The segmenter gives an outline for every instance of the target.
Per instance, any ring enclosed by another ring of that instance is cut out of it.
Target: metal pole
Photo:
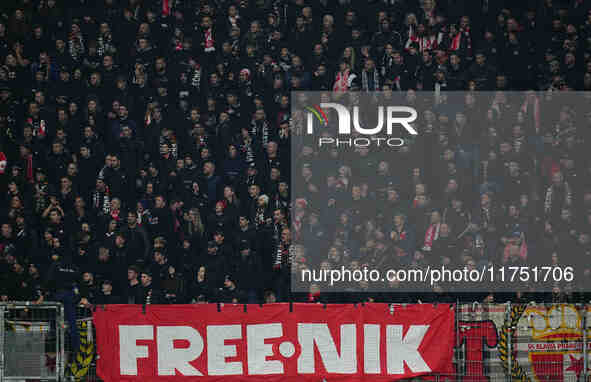
[[[60,312],[60,307],[56,305],[55,307],[54,305],[55,315],[55,325],[56,333],[55,331],[56,339],[56,378],[59,382],[60,378],[60,374],[59,370],[61,369],[61,359],[62,361],[61,354],[60,349],[61,349],[60,326],[60,322],[59,318]]]
[[[455,353],[456,357],[456,373],[461,374],[463,369],[464,361],[461,356],[461,355],[465,353],[461,351],[460,346],[460,330],[459,317],[460,311],[459,306],[459,300],[457,298],[455,308],[455,317],[456,339],[456,345],[455,349],[456,349]]]
[[[5,307],[3,304],[0,308],[0,382],[4,382],[4,372],[5,364],[4,366],[5,361],[4,357],[5,353]]]
[[[59,362],[57,365],[58,381],[64,381],[65,349],[65,335],[64,337],[65,328],[64,309],[63,304],[59,303],[56,308],[57,313],[57,330],[58,330],[57,334],[59,346],[57,356]]]
[[[61,367],[62,357],[60,349],[61,349],[60,321],[59,317],[60,313],[59,306],[55,306],[55,320],[56,352],[56,380],[60,381],[60,373],[59,371]]]
[[[584,311],[582,323],[583,333],[583,381],[587,381],[588,364],[587,337],[587,314],[588,310],[586,305],[584,305],[583,308],[583,313]]]
[[[512,353],[512,336],[513,328],[509,326],[507,336],[507,342],[508,346],[507,349],[508,355],[507,353],[508,373],[508,381],[511,381],[512,375],[512,359],[511,361]],[[510,320],[511,308],[511,302],[508,302],[507,306],[507,310],[506,315],[507,313],[507,320]]]

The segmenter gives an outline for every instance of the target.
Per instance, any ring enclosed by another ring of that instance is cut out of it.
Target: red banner
[[[147,305],[144,312],[140,305],[112,305],[97,309],[93,317],[97,332],[98,374],[105,382],[126,381],[178,381],[183,380],[224,381],[299,381],[319,381],[320,377],[331,381],[390,381],[418,376],[453,372],[452,360],[454,341],[454,310],[448,305],[421,305],[395,306],[393,310],[386,304],[344,305],[294,304],[291,310],[289,304],[247,305],[222,305],[220,310],[216,304],[197,305]]]

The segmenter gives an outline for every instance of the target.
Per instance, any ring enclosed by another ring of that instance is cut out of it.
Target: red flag
[[[316,382],[320,380],[356,382],[383,382],[439,374],[448,374],[453,371],[454,323],[454,310],[446,303],[435,306],[424,304],[391,307],[387,304],[344,305],[294,304],[291,310],[289,304],[246,305],[237,304],[199,304],[195,305],[146,305],[143,311],[141,305],[111,305],[95,311],[94,320],[97,329],[98,375],[106,382],[167,381],[244,382],[265,380],[271,382]]]

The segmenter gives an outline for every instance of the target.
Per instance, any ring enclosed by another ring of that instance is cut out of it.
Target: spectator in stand
[[[374,162],[362,151],[354,163],[341,163],[338,153],[307,152],[296,174],[291,174],[291,140],[299,135],[297,116],[290,113],[290,90],[404,92],[410,102],[417,99],[415,91],[590,90],[591,33],[588,3],[562,0],[523,2],[466,2],[466,8],[449,5],[447,1],[274,1],[234,0],[174,1],[164,13],[161,2],[98,1],[97,7],[71,7],[70,2],[50,0],[31,8],[30,1],[14,0],[0,3],[0,272],[5,299],[58,300],[68,303],[68,320],[71,304],[139,303],[326,301],[322,287],[302,296],[290,293],[291,267],[303,267],[303,256],[297,258],[292,237],[314,237],[331,256],[304,265],[337,268],[343,266],[468,264],[533,261],[544,257],[560,263],[567,252],[587,253],[590,232],[590,162],[583,148],[591,142],[588,113],[566,105],[556,116],[544,105],[552,98],[531,92],[511,108],[505,92],[484,101],[476,91],[460,102],[457,111],[434,106],[417,123],[419,138],[390,158]],[[421,296],[395,293],[394,283],[378,294],[356,293],[348,299],[416,302]],[[326,179],[319,179],[313,164],[326,153],[335,167]],[[292,180],[306,183],[306,195],[292,195]],[[374,213],[367,207],[383,196],[385,209]],[[301,201],[297,212],[289,207],[292,196]],[[342,211],[343,199],[354,208]],[[460,298],[480,298],[465,293]],[[589,274],[587,263],[580,270]]]

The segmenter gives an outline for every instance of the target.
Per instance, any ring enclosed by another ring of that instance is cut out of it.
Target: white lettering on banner
[[[137,359],[140,358],[149,358],[148,347],[146,346],[137,346],[137,340],[153,340],[154,336],[153,325],[119,325],[120,362],[120,374],[123,375],[138,376]]]
[[[211,325],[207,327],[207,343],[208,375],[240,375],[244,372],[242,362],[226,362],[226,357],[237,357],[237,352],[236,345],[226,345],[224,340],[233,340],[242,338],[242,329],[241,325]]]
[[[158,326],[157,331],[158,367],[158,375],[167,375],[174,376],[177,369],[182,375],[189,376],[203,376],[203,374],[189,363],[199,357],[204,349],[204,345],[203,338],[197,330],[188,326]],[[174,340],[184,340],[189,342],[189,347],[185,348],[174,348]]]
[[[307,374],[315,373],[314,348],[315,343],[321,356],[322,361],[328,373],[353,374],[357,372],[356,331],[356,324],[346,324],[340,326],[340,357],[327,324],[307,324],[300,323],[298,326],[298,340],[301,347],[301,354],[297,362],[298,373]]]
[[[283,363],[278,360],[267,361],[266,357],[273,356],[273,345],[264,343],[266,339],[279,338],[283,336],[282,323],[276,323],[274,324],[267,324],[247,325],[247,345],[248,371],[250,375],[282,374],[284,371]]]
[[[368,374],[377,374],[381,373],[380,352],[380,325],[372,324],[364,324],[364,372]]]
[[[276,355],[271,344],[265,342],[269,339],[281,339],[284,335],[283,323],[245,325],[246,338],[243,338],[242,325],[208,325],[206,329],[207,345],[202,335],[197,329],[189,326],[156,326],[156,338],[153,325],[119,325],[119,344],[120,374],[126,376],[138,376],[138,359],[150,357],[147,345],[138,345],[137,340],[156,341],[157,376],[174,376],[178,373],[185,376],[219,376],[244,375],[247,369],[249,375],[280,375],[284,373],[284,361],[276,359],[272,360],[267,359]],[[317,372],[315,353],[317,348],[322,363],[327,373],[342,374],[356,374],[358,369],[357,340],[357,324],[340,324],[340,350],[338,348],[327,323],[299,323],[297,327],[297,338],[301,351],[297,361],[297,374],[312,374]],[[386,357],[387,375],[401,375],[405,373],[405,364],[412,373],[430,373],[431,369],[419,352],[419,347],[429,329],[429,325],[411,325],[403,337],[403,325],[387,325],[385,329],[386,339]],[[381,324],[363,324],[363,370],[366,375],[382,374],[381,359]],[[279,347],[279,352],[287,359],[295,354],[295,343],[285,340]],[[197,369],[192,363],[203,355],[207,347],[207,371]],[[238,346],[244,346],[246,356],[244,361],[239,360],[228,362],[228,358],[238,357]],[[187,341],[189,346],[175,347],[175,341]],[[242,340],[240,344],[226,344],[226,340]]]
[[[420,354],[418,348],[429,328],[429,325],[411,325],[403,339],[403,325],[387,325],[386,332],[387,356],[387,368],[388,374],[404,374],[404,363],[413,373],[424,372],[431,372],[430,368]]]

